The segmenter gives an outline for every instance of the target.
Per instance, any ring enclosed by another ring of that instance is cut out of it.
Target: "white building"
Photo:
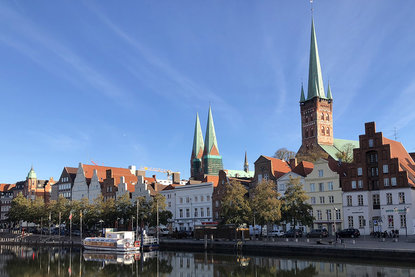
[[[166,209],[172,212],[173,216],[172,218],[173,222],[173,230],[183,230],[192,231],[196,225],[200,225],[204,222],[212,222],[212,205],[213,183],[208,182],[208,183],[181,185],[171,185],[159,192],[166,197]]]

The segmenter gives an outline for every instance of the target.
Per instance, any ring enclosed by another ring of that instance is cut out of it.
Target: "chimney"
[[[297,158],[293,158],[289,160],[289,162],[291,169],[294,169],[297,165]]]
[[[173,184],[180,184],[180,172],[173,172],[172,175],[172,180]]]
[[[152,176],[156,183],[157,183],[156,175],[152,175]]]
[[[136,166],[135,165],[131,165],[127,168],[130,170],[131,174],[135,174],[136,170]]]
[[[145,177],[146,173],[146,171],[142,170],[136,170],[135,172],[136,176],[140,176]]]

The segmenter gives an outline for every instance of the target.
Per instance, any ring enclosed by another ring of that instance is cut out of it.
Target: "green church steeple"
[[[301,86],[301,90],[300,103],[306,102],[305,101],[305,97],[304,93],[303,84]]]
[[[311,34],[310,54],[309,67],[308,89],[307,100],[309,100],[315,97],[326,98],[324,93],[324,89],[320,62],[316,37],[314,23],[314,19],[312,19]]]
[[[202,160],[204,149],[204,145],[203,136],[202,132],[198,113],[197,112],[196,119],[194,132],[193,145],[191,159],[191,177],[197,177],[201,174],[203,174],[202,169]]]
[[[33,168],[33,166],[32,166],[30,171],[29,172],[27,176],[27,179],[37,179],[37,176]]]
[[[210,106],[209,108],[207,126],[206,130],[205,139],[205,145],[203,157],[203,163],[204,173],[210,175],[218,175],[219,171],[223,169],[222,158],[219,153],[214,125],[211,108]]]
[[[331,91],[330,83],[328,82],[327,96],[326,94],[327,99],[332,100],[333,99]]]

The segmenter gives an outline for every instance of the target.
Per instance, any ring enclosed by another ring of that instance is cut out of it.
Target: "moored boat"
[[[92,250],[100,250],[120,252],[132,251],[136,251],[140,250],[140,241],[134,241],[134,232],[128,231],[124,231],[122,232],[107,232],[104,237],[88,237],[83,240],[83,245],[85,249]]]

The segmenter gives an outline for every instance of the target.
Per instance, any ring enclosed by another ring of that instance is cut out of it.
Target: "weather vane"
[[[313,6],[313,0],[310,0],[311,9],[311,13],[313,16],[313,9],[314,11]]]

